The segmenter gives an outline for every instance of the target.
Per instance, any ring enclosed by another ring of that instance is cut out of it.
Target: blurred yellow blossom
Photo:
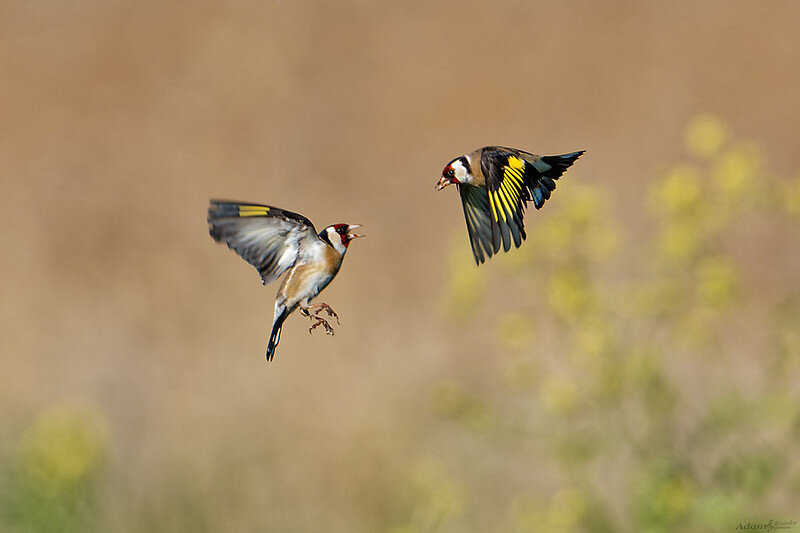
[[[593,296],[584,276],[577,269],[562,268],[551,275],[548,285],[548,302],[553,311],[563,318],[575,318],[584,314],[591,307],[593,300]]]
[[[697,208],[701,200],[701,190],[700,185],[702,177],[696,168],[684,165],[675,167],[667,173],[664,179],[657,183],[650,194],[650,203],[660,212],[668,214],[684,214]]]
[[[508,350],[519,350],[529,345],[533,336],[533,325],[534,321],[533,317],[523,313],[511,312],[501,317],[498,322],[496,328],[496,334],[499,344]]]
[[[701,114],[694,119],[689,125],[686,132],[686,143],[688,148],[693,155],[704,158],[711,158],[719,152],[727,140],[728,134],[727,129],[723,123],[717,118],[709,114]]]
[[[730,260],[720,257],[709,257],[703,259],[698,266],[697,275],[697,288],[699,296],[704,303],[713,307],[724,305],[730,302],[734,296],[738,278],[736,271]]]
[[[599,358],[610,349],[612,343],[611,330],[611,326],[605,321],[597,317],[582,322],[580,327],[576,330],[574,340],[574,346],[583,359],[590,360],[595,360]]]
[[[577,388],[575,384],[566,377],[552,374],[544,379],[539,392],[539,398],[542,404],[553,413],[560,414],[565,414],[570,412],[576,407],[577,401]]]
[[[20,458],[26,482],[33,489],[49,495],[56,495],[66,493],[74,489],[96,470],[106,453],[108,437],[105,422],[101,414],[87,407],[54,406],[41,413],[23,436],[21,441]]]
[[[757,148],[750,144],[744,144],[740,143],[727,151],[714,163],[713,172],[713,177],[724,198],[732,200],[737,200],[746,194],[752,196],[764,193],[764,187],[757,178],[757,173],[759,169],[761,156]]]
[[[588,230],[594,228],[600,215],[600,205],[604,197],[601,191],[595,188],[571,184],[567,186],[570,196],[570,202],[559,206],[536,231],[536,238],[540,248],[552,256],[560,256],[565,249],[585,244]]]
[[[612,531],[686,531],[724,527],[732,509],[755,513],[780,493],[785,498],[800,490],[800,476],[780,476],[782,466],[797,459],[785,436],[800,436],[800,402],[791,380],[800,368],[799,295],[790,279],[783,284],[785,304],[778,310],[771,294],[759,299],[759,310],[745,307],[752,289],[740,280],[739,259],[750,243],[733,255],[725,253],[741,228],[751,222],[781,224],[773,236],[793,222],[773,216],[778,211],[800,214],[800,179],[781,183],[761,171],[762,156],[754,145],[731,140],[723,123],[706,114],[687,127],[687,146],[699,158],[670,167],[649,191],[648,199],[656,214],[655,231],[643,224],[640,248],[626,246],[617,254],[609,254],[624,237],[603,194],[566,181],[570,202],[556,202],[540,220],[528,256],[502,273],[510,286],[542,289],[524,302],[525,315],[506,300],[486,302],[496,318],[496,345],[515,352],[498,361],[511,394],[491,394],[491,419],[479,393],[445,390],[440,402],[461,419],[490,419],[492,431],[482,435],[505,447],[511,440],[524,450],[552,450],[542,463],[564,477],[543,483],[539,477],[512,500],[509,517],[511,527],[523,532]],[[756,349],[756,359],[735,348],[739,338],[732,334],[740,323],[748,324],[747,350]],[[582,490],[564,489],[550,496],[553,485],[580,479]],[[725,407],[722,415],[702,413],[717,403]],[[502,408],[504,398],[513,403],[507,411]],[[604,490],[611,478],[615,491]],[[539,402],[530,404],[531,391]]]
[[[669,260],[683,263],[689,261],[696,256],[700,249],[702,242],[702,229],[692,220],[686,219],[682,219],[671,223],[666,226],[658,237],[658,243],[659,249],[663,256]]]

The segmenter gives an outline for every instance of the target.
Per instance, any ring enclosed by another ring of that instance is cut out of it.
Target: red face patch
[[[333,227],[336,232],[339,236],[343,245],[346,247],[348,246],[350,239],[348,236],[348,228],[349,228],[347,224],[335,224]]]
[[[456,177],[455,179],[455,172],[452,166],[452,164],[448,164],[444,169],[442,175],[445,179],[453,183],[460,183]]]

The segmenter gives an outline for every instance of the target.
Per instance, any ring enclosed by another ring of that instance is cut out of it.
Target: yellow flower
[[[701,245],[701,238],[700,229],[697,224],[690,220],[680,220],[667,226],[661,234],[659,238],[659,247],[662,254],[667,258],[675,261],[684,262],[688,261],[696,255]]]
[[[564,268],[553,273],[548,284],[548,302],[553,311],[565,318],[574,318],[583,315],[591,305],[592,299],[588,285],[582,274],[575,270]]]
[[[692,166],[678,166],[669,171],[663,180],[657,183],[650,196],[650,202],[661,212],[667,214],[679,214],[695,209],[699,206],[701,197],[700,182],[702,178],[699,172]]]
[[[559,414],[565,414],[570,412],[575,408],[577,401],[577,388],[573,382],[562,376],[550,375],[544,381],[539,392],[540,401],[545,407],[554,413]]]
[[[711,257],[703,260],[698,266],[698,284],[697,288],[699,296],[707,304],[715,307],[729,303],[734,295],[737,283],[737,274],[735,269],[729,261],[720,257]]]
[[[741,144],[728,150],[715,162],[713,170],[713,177],[723,195],[728,199],[735,200],[739,198],[744,194],[762,194],[763,190],[755,177],[760,165],[760,152],[752,145]]]
[[[607,204],[605,194],[601,191],[592,187],[568,185],[569,191],[565,191],[560,194],[569,194],[570,201],[554,206],[536,228],[536,246],[527,246],[526,259],[533,256],[561,259],[569,252],[577,251],[581,254],[589,254],[595,257],[603,257],[614,249],[618,241],[618,236],[611,224],[603,206]]]
[[[720,120],[713,116],[708,114],[703,114],[696,117],[687,128],[686,137],[687,146],[691,153],[699,157],[706,158],[710,158],[717,154],[725,143],[728,136],[727,128]]]
[[[35,490],[48,495],[63,494],[77,487],[83,480],[94,472],[104,458],[107,446],[107,433],[104,419],[100,414],[91,409],[57,406],[42,412],[21,438],[20,456],[27,482]]]

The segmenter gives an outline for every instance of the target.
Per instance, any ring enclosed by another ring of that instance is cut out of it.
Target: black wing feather
[[[257,269],[265,285],[273,281],[294,264],[300,252],[301,241],[310,238],[317,239],[315,228],[309,219],[301,215],[268,205],[217,200],[211,200],[207,218],[210,236],[217,242],[224,242],[241,257]]]
[[[524,229],[524,212],[525,202],[530,198],[524,183],[524,162],[520,159],[519,169],[511,165],[509,158],[516,156],[513,151],[500,147],[488,147],[483,149],[481,157],[481,166],[490,198],[489,203],[492,208],[491,217],[493,225],[497,232],[501,234],[504,251],[509,251],[511,247],[511,238],[517,248],[527,236]],[[495,246],[495,252],[499,252],[499,246]]]
[[[493,227],[490,218],[490,211],[488,195],[485,189],[466,184],[459,184],[458,187],[461,198],[474,259],[478,265],[482,263],[493,255],[493,240],[494,236]]]
[[[526,152],[520,152],[521,157],[526,161],[525,170],[525,181],[532,199],[537,210],[541,208],[550,197],[556,186],[555,180],[559,180],[563,173],[586,151],[582,150],[565,154],[539,157]]]
[[[518,248],[527,237],[524,225],[524,213],[527,202],[532,201],[537,209],[541,208],[556,187],[556,181],[585,151],[552,156],[540,156],[519,150],[495,146],[482,148],[480,162],[486,186],[475,186],[467,184],[458,184],[475,263],[480,264],[503,248],[506,252],[510,250],[512,242]]]

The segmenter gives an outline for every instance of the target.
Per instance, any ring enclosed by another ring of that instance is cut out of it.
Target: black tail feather
[[[541,160],[551,166],[552,168],[544,172],[543,175],[553,180],[557,180],[579,157],[585,153],[585,150],[582,150],[565,154],[549,156],[542,156]],[[555,184],[551,182],[547,185],[552,191],[555,188]],[[552,187],[549,187],[550,183],[552,183]]]
[[[290,313],[285,307],[282,312],[274,322],[273,325],[266,352],[266,360],[271,362],[273,358],[275,350],[279,342],[282,326],[284,322]]]
[[[562,175],[585,151],[583,150],[565,154],[541,157],[542,162],[548,164],[551,168],[543,172],[531,166],[531,172],[526,173],[526,184],[528,187],[530,196],[537,210],[541,208],[545,202],[550,198],[552,192],[556,187],[556,182]]]

